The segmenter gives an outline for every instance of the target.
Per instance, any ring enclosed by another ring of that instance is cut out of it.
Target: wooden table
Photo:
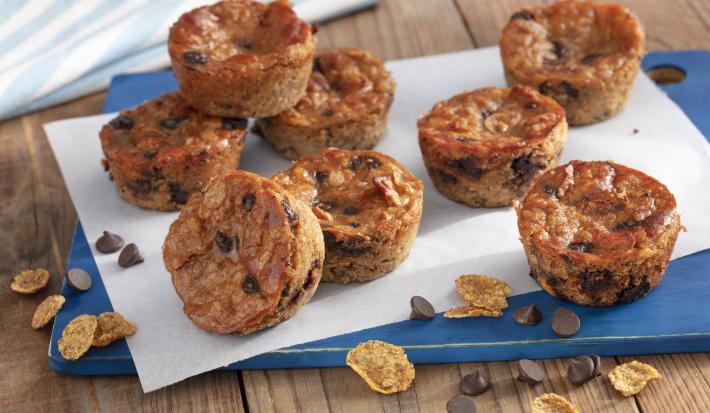
[[[565,380],[566,359],[543,361],[549,379],[534,388],[516,381],[514,362],[498,362],[416,366],[416,383],[406,392],[386,397],[372,391],[348,368],[227,372],[207,373],[152,393],[143,394],[136,376],[72,377],[57,375],[48,368],[47,353],[50,330],[34,331],[28,326],[35,307],[47,294],[59,291],[77,216],[41,126],[51,120],[99,113],[106,93],[100,93],[62,105],[0,123],[0,272],[2,283],[0,294],[0,411],[199,411],[294,412],[346,411],[351,412],[408,411],[443,412],[447,401],[457,393],[460,377],[478,368],[491,377],[493,389],[475,399],[480,412],[528,412],[531,398],[546,392],[557,392],[570,400],[583,412],[710,412],[710,358],[708,354],[685,354],[635,357],[656,366],[664,377],[633,398],[623,398],[601,377],[578,388]],[[529,2],[510,0],[385,0],[378,7],[323,25],[318,35],[320,47],[358,45],[383,58],[395,59],[496,45],[500,31],[514,10]],[[630,0],[622,2],[638,13],[646,28],[650,50],[702,48],[710,49],[710,3],[705,0]],[[12,275],[28,267],[45,267],[53,274],[48,289],[35,296],[22,296],[9,291]],[[632,357],[604,357],[604,372]]]

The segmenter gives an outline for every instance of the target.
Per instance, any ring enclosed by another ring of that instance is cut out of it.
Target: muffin
[[[573,161],[549,171],[540,176],[516,209],[521,240],[531,268],[530,275],[551,295],[578,304],[594,306],[606,306],[634,301],[646,294],[658,285],[663,276],[681,226],[674,197],[662,183],[639,171],[611,162],[593,162]]]
[[[323,268],[323,281],[343,283],[369,281],[380,277],[396,268],[407,256],[418,230],[423,204],[423,187],[421,182],[395,160],[381,153],[365,150],[351,151],[331,148],[314,157],[305,157],[294,163],[290,169],[276,174],[271,179],[285,188],[311,207],[320,223],[325,243],[326,253]]]
[[[190,194],[199,191],[213,176],[234,170],[238,167],[246,132],[247,120],[240,119],[211,117],[200,113],[191,108],[179,93],[169,93],[130,109],[124,110],[101,129],[99,134],[105,158],[102,163],[115,185],[120,196],[138,207],[167,211],[179,209],[186,203]]]
[[[168,47],[173,69],[181,91],[190,104],[200,111],[214,116],[233,117],[258,117],[273,116],[294,106],[305,91],[311,70],[316,41],[308,24],[298,18],[288,2],[279,0],[266,5],[250,0],[225,1],[195,9],[183,15],[170,29]]]
[[[353,48],[318,50],[305,94],[295,106],[273,117],[259,119],[256,123],[261,135],[284,157],[294,160],[304,156],[314,156],[329,147],[348,149],[371,149],[381,140],[385,132],[396,84],[381,61],[364,50]]]
[[[512,88],[485,88],[463,93],[436,104],[430,111],[423,114],[418,121],[419,143],[427,170],[437,190],[446,197],[473,207],[495,207],[511,205],[513,201],[523,195],[537,175],[557,164],[566,140],[567,125],[564,110],[553,100],[528,87],[517,86]]]
[[[614,4],[579,1],[562,1],[548,6],[527,8],[515,13],[503,31],[500,41],[500,48],[506,79],[510,85],[525,84],[536,88],[542,93],[553,98],[565,108],[568,122],[572,125],[583,125],[601,121],[617,114],[623,107],[627,99],[644,53],[644,33],[640,22],[636,16],[619,5]]]
[[[184,312],[197,327],[220,333],[246,334],[272,326],[291,318],[311,298],[320,281],[324,252],[323,239],[318,222],[309,207],[278,185],[257,175],[242,170],[213,178],[201,193],[194,195],[183,208],[177,220],[172,223],[163,246],[163,256],[165,267],[171,275],[176,292],[184,304]]]

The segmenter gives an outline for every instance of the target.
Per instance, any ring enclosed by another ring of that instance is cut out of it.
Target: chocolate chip
[[[349,224],[349,225],[354,228],[357,228],[361,226],[360,222],[354,221]]]
[[[296,220],[298,216],[296,212],[291,209],[286,200],[281,200],[281,205],[287,217],[287,220],[292,223]]]
[[[72,288],[79,291],[86,291],[90,288],[92,284],[92,280],[89,274],[85,271],[81,269],[76,268],[72,268],[67,272],[66,277],[67,285]]]
[[[321,116],[328,117],[332,116],[333,114],[332,110],[327,108],[321,112]]]
[[[228,253],[233,250],[234,244],[233,240],[228,237],[220,231],[217,231],[215,238],[215,242],[221,251],[225,253]]]
[[[600,54],[595,53],[591,53],[583,57],[580,62],[583,64],[587,65],[590,64],[600,57]]]
[[[103,231],[103,235],[97,240],[95,246],[98,251],[102,253],[107,254],[115,252],[121,249],[124,244],[124,240],[119,235],[112,233],[108,231]]]
[[[339,253],[345,256],[361,256],[371,251],[372,247],[367,245],[363,246],[354,246],[337,239],[337,237],[332,233],[328,231],[323,232],[325,246],[326,248]],[[357,236],[350,239],[356,244],[365,240],[364,238]]]
[[[527,359],[519,360],[517,365],[519,374],[518,376],[518,380],[531,384],[535,384],[542,383],[545,377],[545,373],[544,369],[540,367],[537,363],[531,360]]]
[[[338,206],[337,202],[333,201],[320,201],[316,200],[315,205],[316,206],[320,209],[324,211],[330,211],[337,207]]]
[[[320,183],[324,182],[328,177],[328,173],[327,172],[319,171],[315,171],[314,176],[317,182]]]
[[[210,59],[208,55],[204,53],[197,51],[184,52],[183,57],[186,63],[192,65],[200,65],[208,63]]]
[[[476,408],[475,401],[471,397],[464,395],[457,395],[451,399],[447,402],[446,409],[447,413],[476,413]]]
[[[569,82],[565,81],[564,80],[561,84],[561,85],[565,93],[569,96],[573,98],[578,98],[579,94],[578,90],[572,86]]]
[[[436,313],[433,307],[429,301],[424,298],[420,296],[414,296],[410,299],[411,313],[409,319],[412,320],[430,320],[435,317]]]
[[[553,41],[552,43],[553,49],[553,53],[559,58],[563,56],[566,50],[564,46],[561,42],[557,41]]]
[[[521,156],[513,160],[511,164],[511,168],[514,173],[515,181],[516,185],[521,185],[527,182],[536,175],[538,171],[542,168],[542,166],[532,161],[529,156]]]
[[[528,109],[535,109],[539,107],[539,105],[535,102],[529,102],[525,103],[524,107]]]
[[[354,170],[355,170],[359,167],[363,160],[361,156],[356,156],[350,161],[349,165],[349,169]]]
[[[246,119],[238,118],[223,118],[221,128],[225,130],[235,130],[239,129],[244,130],[247,128],[248,123]]]
[[[248,39],[247,39],[240,38],[235,40],[235,44],[239,47],[247,50],[252,48],[252,44],[250,40]]]
[[[632,228],[639,225],[642,221],[627,220],[617,224],[613,227],[613,230],[621,230],[625,229]]]
[[[583,355],[574,358],[569,361],[567,371],[567,377],[572,384],[580,385],[588,381],[593,378],[594,368],[594,362],[589,356]]]
[[[351,216],[359,214],[359,209],[353,206],[349,206],[344,209],[344,213],[349,216]]]
[[[140,254],[138,247],[134,243],[130,243],[124,247],[119,256],[118,261],[119,266],[126,268],[133,266],[144,261],[143,257]]]
[[[557,86],[552,85],[549,81],[544,81],[543,83],[539,84],[538,89],[540,93],[550,96],[555,96],[560,94],[564,94],[572,98],[577,98],[579,95],[579,91],[570,84],[569,82],[565,81],[560,82]]]
[[[177,204],[185,204],[189,198],[189,194],[181,188],[181,185],[177,182],[169,182],[168,185],[171,197],[171,201]]]
[[[490,382],[487,377],[480,374],[478,370],[475,370],[474,372],[463,377],[460,383],[460,388],[461,392],[467,395],[472,396],[476,396],[484,393],[488,390],[490,386]]]
[[[586,241],[577,241],[570,243],[567,247],[568,249],[580,252],[587,253],[591,253],[593,247],[591,243]]]
[[[457,177],[447,172],[440,169],[435,169],[434,172],[438,178],[438,179],[444,183],[450,184],[454,184],[458,181]]]
[[[561,62],[558,60],[543,59],[543,66],[548,67],[556,67],[561,65]]]
[[[551,321],[552,330],[559,336],[565,338],[572,337],[580,330],[581,324],[580,320],[576,313],[564,307],[559,307],[553,314]]]
[[[140,179],[142,180],[129,181],[129,186],[132,191],[137,195],[145,195],[150,193],[154,190],[153,184],[150,180]]]
[[[248,194],[246,195],[245,195],[242,202],[244,207],[247,212],[251,212],[252,209],[256,199],[254,194]]]
[[[539,324],[542,319],[542,315],[538,308],[537,308],[535,304],[532,304],[521,307],[515,311],[514,315],[514,319],[516,323],[520,325],[533,326]]]
[[[524,10],[521,11],[515,12],[511,17],[511,21],[516,19],[529,20],[534,20],[534,16],[531,12]]]
[[[381,162],[375,158],[370,156],[366,156],[364,157],[365,163],[365,165],[367,169],[377,169],[380,165],[381,167]]]
[[[313,72],[320,72],[322,73],[323,71],[318,58],[314,58],[313,60],[312,69]]]
[[[109,123],[113,128],[118,130],[127,131],[131,129],[134,125],[133,119],[127,116],[120,115],[111,120]]]
[[[157,155],[157,154],[158,153],[153,151],[143,152],[143,156],[148,159],[151,160]]]
[[[255,277],[250,274],[248,274],[246,278],[244,280],[242,284],[242,288],[245,293],[248,294],[259,293],[260,289],[258,282]]]
[[[594,378],[600,375],[601,375],[601,360],[600,356],[596,355],[589,355],[589,356],[592,360],[594,365],[594,369],[592,373],[592,378]]]
[[[484,169],[477,167],[477,160],[473,155],[468,157],[448,162],[451,166],[458,169],[467,175],[475,179],[479,179],[483,173]]]
[[[492,113],[488,110],[484,108],[480,110],[481,118],[485,120],[486,118],[490,117]]]
[[[638,128],[634,128],[632,132],[632,134],[638,134],[640,132]]]
[[[624,303],[628,303],[636,300],[645,295],[650,290],[650,286],[649,282],[645,278],[637,285],[630,285],[622,290],[616,302],[619,304]]]
[[[556,190],[554,186],[550,185],[545,185],[542,191],[550,195],[554,195],[556,194]]]

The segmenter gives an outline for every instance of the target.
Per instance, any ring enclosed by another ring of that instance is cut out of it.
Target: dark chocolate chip
[[[410,299],[411,313],[409,319],[412,320],[430,320],[435,317],[436,313],[432,305],[429,301],[424,298],[420,296],[414,296]]]
[[[632,132],[632,134],[638,134],[640,132],[638,128],[634,128]]]
[[[570,360],[568,364],[567,375],[568,380],[573,384],[580,385],[595,377],[593,374],[594,372],[594,363],[591,357],[585,355],[581,355]]]
[[[252,48],[252,44],[250,40],[248,39],[240,38],[235,40],[235,44],[239,47],[248,50]]]
[[[189,194],[181,188],[181,185],[177,182],[169,182],[168,185],[171,197],[171,201],[177,204],[185,204],[189,198]]]
[[[583,64],[587,65],[590,64],[600,57],[600,54],[594,53],[590,53],[582,58],[580,62]]]
[[[76,268],[72,268],[67,272],[66,277],[67,285],[72,288],[78,291],[86,291],[90,288],[92,284],[92,280],[89,274],[85,271],[81,269]]]
[[[150,193],[154,190],[152,180],[148,180],[140,179],[142,180],[129,181],[129,186],[133,192],[137,195],[145,195]]]
[[[103,231],[103,235],[97,240],[95,246],[98,251],[105,254],[116,252],[122,248],[124,244],[124,240],[119,235],[112,233],[108,231]]]
[[[289,222],[293,223],[298,217],[297,213],[291,209],[286,200],[281,200],[281,205],[285,213],[286,213],[287,219]]]
[[[516,185],[521,185],[527,182],[536,175],[538,171],[542,168],[542,165],[536,163],[531,160],[529,156],[521,156],[513,160],[511,164],[511,168],[514,173]]]
[[[118,130],[127,131],[131,129],[134,125],[133,119],[127,116],[120,115],[111,120],[109,123],[113,128]]]
[[[239,129],[244,130],[247,128],[248,123],[246,119],[240,118],[223,118],[221,128],[225,130],[235,130]]]
[[[535,102],[527,102],[524,106],[525,108],[530,109],[535,109],[539,107],[539,105]]]
[[[375,158],[370,156],[365,156],[364,159],[366,168],[369,169],[377,169],[380,165],[381,167],[381,162]]]
[[[314,176],[317,182],[320,183],[324,182],[328,177],[328,173],[327,172],[319,171],[315,171]]]
[[[543,66],[548,67],[556,67],[561,65],[561,62],[558,60],[543,59]]]
[[[589,356],[592,360],[594,365],[594,369],[592,374],[592,378],[594,378],[600,375],[601,375],[601,360],[600,356],[596,355],[589,355]]]
[[[251,211],[256,199],[254,194],[249,194],[245,195],[242,202],[244,207],[247,212]]]
[[[359,167],[363,160],[361,156],[356,156],[350,161],[349,165],[349,169],[354,170],[355,170]]]
[[[572,250],[585,253],[591,253],[593,247],[591,243],[586,241],[575,241],[571,243],[570,243],[567,248],[571,250]]]
[[[561,42],[557,41],[553,41],[552,43],[553,49],[553,53],[559,58],[563,56],[566,50],[564,46]]]
[[[560,82],[557,86],[552,85],[549,81],[544,81],[543,83],[539,84],[538,88],[539,92],[546,95],[555,97],[563,93],[572,98],[577,98],[579,95],[579,91],[570,84],[569,82],[565,81]]]
[[[545,185],[543,189],[544,192],[550,195],[554,195],[556,194],[556,190],[554,186],[550,185]]]
[[[516,19],[529,20],[534,20],[534,16],[531,12],[524,10],[521,11],[515,12],[511,17],[511,21]]]
[[[572,86],[569,82],[566,81],[560,82],[565,94],[573,98],[578,98],[579,94],[578,90]]]
[[[464,395],[457,395],[451,399],[447,402],[446,409],[447,413],[476,413],[476,408],[475,401],[471,397]]]
[[[613,228],[613,230],[621,230],[625,229],[632,228],[639,225],[642,221],[627,220],[626,221],[616,224]]]
[[[359,214],[359,209],[353,206],[349,206],[344,209],[344,213],[349,216],[351,216]]]
[[[124,247],[119,256],[118,261],[119,266],[126,268],[135,265],[144,261],[143,257],[140,254],[138,247],[134,243],[130,243]]]
[[[518,366],[518,380],[531,384],[535,384],[542,383],[545,377],[545,373],[544,369],[540,367],[537,363],[531,360],[527,359],[523,359],[518,361],[517,368]]]
[[[322,73],[323,71],[318,58],[314,58],[313,60],[312,69],[313,72],[320,72]]]
[[[360,227],[361,225],[359,222],[355,221],[351,222],[350,222],[349,226],[350,224],[351,227],[356,228]]]
[[[245,293],[248,294],[258,293],[260,291],[260,287],[257,280],[256,279],[253,275],[249,274],[248,274],[246,278],[244,280],[242,284],[242,288]]]
[[[157,154],[158,153],[153,151],[143,152],[143,156],[148,159],[151,160],[157,155]]]
[[[449,162],[450,166],[457,168],[465,174],[475,179],[479,179],[483,173],[484,169],[477,167],[477,160],[473,155],[468,157],[451,161]]]
[[[182,118],[174,118],[170,119],[164,119],[159,122],[160,126],[167,129],[176,129],[183,120]]]
[[[233,250],[234,244],[233,240],[228,237],[220,231],[217,231],[215,238],[215,242],[221,251],[225,253],[228,253]]]
[[[580,330],[581,324],[580,320],[576,313],[564,307],[559,307],[553,314],[551,321],[551,326],[554,333],[561,337],[566,338],[574,336]]]
[[[332,233],[328,231],[323,232],[325,248],[334,251],[344,256],[361,256],[371,251],[372,247],[367,245],[363,246],[354,246],[337,239],[337,237]],[[360,242],[365,240],[361,237],[352,237],[353,242]]]
[[[328,108],[326,108],[321,112],[321,116],[328,117],[332,116],[333,114],[332,110]]]
[[[649,282],[645,278],[637,285],[631,285],[623,289],[620,293],[616,302],[620,304],[632,302],[640,298],[650,291],[650,286]]]
[[[192,65],[200,65],[208,63],[210,59],[208,55],[204,53],[197,51],[184,52],[183,57],[186,63]]]
[[[461,392],[467,395],[472,396],[476,396],[485,393],[490,387],[490,382],[487,377],[483,376],[477,369],[474,372],[463,377],[460,383],[460,388]]]
[[[520,325],[533,326],[539,324],[542,319],[542,315],[541,313],[535,304],[532,304],[521,307],[515,311],[514,315],[514,319],[516,323]]]
[[[488,110],[484,108],[480,110],[481,117],[485,120],[486,118],[490,117],[492,113]]]
[[[453,184],[457,183],[458,180],[457,177],[447,172],[440,169],[437,169],[434,171],[439,180],[440,180],[444,183]]]

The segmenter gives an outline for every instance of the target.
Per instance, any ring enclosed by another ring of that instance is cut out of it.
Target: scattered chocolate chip
[[[511,17],[511,21],[516,19],[529,20],[534,20],[534,16],[531,12],[524,10],[521,11],[515,12]]]
[[[357,228],[361,226],[360,222],[354,221],[349,224],[349,225],[354,228]]]
[[[436,175],[443,183],[454,184],[458,181],[457,177],[447,172],[440,169],[437,169],[434,171]]]
[[[594,369],[592,374],[592,378],[594,378],[600,375],[601,375],[601,360],[600,356],[596,355],[589,355],[589,356],[592,360],[594,365]]]
[[[140,179],[142,180],[129,181],[128,185],[133,192],[137,195],[144,195],[148,194],[153,191],[153,184],[150,180]]]
[[[112,233],[108,231],[103,231],[103,235],[97,240],[95,246],[98,251],[102,253],[107,254],[115,252],[121,249],[124,244],[124,240],[119,235]]]
[[[143,257],[140,254],[138,247],[134,243],[130,243],[124,247],[119,256],[118,261],[119,266],[126,268],[133,266],[144,261]]]
[[[457,395],[451,399],[447,402],[446,409],[447,413],[476,413],[476,408],[475,401],[471,397],[464,395]]]
[[[542,315],[541,313],[535,304],[532,304],[521,307],[515,311],[514,315],[514,319],[516,323],[520,325],[533,326],[539,324],[542,319]]]
[[[475,179],[479,179],[483,173],[484,169],[477,167],[477,160],[473,155],[468,157],[455,160],[449,162],[450,166],[458,169],[467,175]]]
[[[489,117],[490,117],[492,113],[488,110],[484,108],[480,110],[481,118],[484,120]]]
[[[578,90],[572,86],[569,82],[565,81],[562,81],[560,85],[561,85],[565,93],[569,96],[573,98],[578,98],[579,94]]]
[[[159,122],[160,126],[167,129],[176,129],[182,121],[184,119],[180,118],[173,118],[171,119],[164,119]]]
[[[255,277],[250,274],[249,274],[244,280],[242,284],[242,288],[245,293],[250,294],[256,293],[260,291],[260,288],[258,283]]]
[[[247,120],[242,118],[223,118],[221,128],[225,130],[233,130],[240,129],[245,130],[248,124]]]
[[[239,47],[248,50],[252,48],[252,44],[250,40],[248,39],[240,38],[235,40],[235,44]]]
[[[281,205],[287,217],[287,220],[292,223],[296,220],[298,216],[296,212],[291,209],[286,200],[281,200]]]
[[[581,324],[580,320],[576,313],[564,307],[559,307],[553,314],[551,321],[552,330],[559,336],[565,338],[572,337],[580,330]]]
[[[529,156],[521,156],[513,160],[511,164],[511,168],[514,174],[516,184],[520,185],[527,182],[536,175],[538,171],[542,168],[542,166],[532,161]]]
[[[539,105],[535,102],[529,102],[525,103],[524,107],[528,109],[535,109],[539,107]]]
[[[561,42],[557,41],[553,41],[552,44],[553,49],[553,53],[559,58],[563,56],[566,50],[564,46]]]
[[[157,155],[157,154],[158,153],[153,151],[143,152],[143,156],[148,159],[151,160]]]
[[[380,165],[381,167],[381,162],[375,158],[370,156],[365,156],[364,159],[366,168],[369,169],[377,169]]]
[[[550,195],[554,195],[556,194],[556,190],[554,186],[550,185],[545,185],[542,191]]]
[[[552,84],[548,81],[543,81],[538,87],[539,92],[545,95],[554,97],[559,95],[564,94],[572,98],[577,98],[579,95],[579,91],[575,88],[567,81],[562,81],[556,86]]]
[[[430,320],[435,317],[436,313],[433,307],[429,301],[424,298],[420,296],[414,296],[410,299],[411,313],[409,319],[412,320]]]
[[[594,370],[594,363],[591,357],[585,355],[581,355],[570,360],[568,364],[567,373],[567,377],[572,384],[580,385],[595,377],[593,376]]]
[[[591,53],[583,57],[580,61],[583,64],[588,65],[595,61],[599,56],[600,58],[600,54],[595,53]]]
[[[537,363],[531,360],[527,359],[520,359],[517,365],[519,374],[518,376],[518,380],[531,384],[535,384],[542,383],[545,377],[545,373],[544,369],[540,367]]]
[[[324,182],[328,177],[328,173],[327,172],[319,171],[315,171],[314,176],[317,182],[320,183]]]
[[[234,244],[233,240],[228,237],[220,231],[218,231],[215,237],[215,242],[221,251],[225,253],[228,253],[233,250]]]
[[[638,299],[648,293],[650,289],[650,284],[646,279],[642,279],[640,283],[637,285],[632,284],[625,288],[621,291],[615,304],[620,304],[632,302]]]
[[[177,204],[185,204],[189,198],[189,194],[181,188],[181,185],[177,182],[169,182],[168,185],[171,197],[171,201]]]
[[[321,112],[321,116],[328,117],[332,116],[333,114],[332,110],[327,108]]]
[[[591,243],[586,241],[577,241],[570,243],[567,248],[571,250],[572,250],[585,253],[591,253],[593,247]]]
[[[183,57],[186,63],[192,65],[200,65],[208,63],[210,59],[208,55],[204,53],[197,51],[184,52]]]
[[[356,246],[364,241],[364,238],[360,236],[350,237],[350,239],[355,245],[337,239],[336,235],[329,231],[324,231],[323,233],[325,246],[327,250],[334,251],[344,256],[353,256],[358,257],[370,252],[372,248],[368,245],[360,246]]]
[[[460,388],[461,392],[467,395],[472,396],[476,396],[484,393],[488,390],[490,386],[490,382],[487,377],[480,374],[478,370],[475,370],[474,372],[463,377],[460,383]]]
[[[109,123],[113,128],[118,130],[127,131],[131,129],[134,125],[133,119],[127,116],[120,115],[111,120]]]
[[[245,195],[242,202],[244,207],[247,212],[251,211],[256,199],[254,194],[249,194]]]
[[[72,268],[66,273],[66,277],[67,285],[72,288],[78,291],[86,291],[90,288],[92,284],[92,280],[89,274],[85,271],[81,269],[76,268]]]
[[[323,72],[318,58],[314,58],[313,60],[312,69],[313,72]]]
[[[353,206],[349,206],[344,209],[344,213],[349,216],[351,216],[359,214],[359,209]]]
[[[361,156],[356,156],[350,161],[349,165],[349,169],[354,170],[355,170],[359,167],[363,160]]]

